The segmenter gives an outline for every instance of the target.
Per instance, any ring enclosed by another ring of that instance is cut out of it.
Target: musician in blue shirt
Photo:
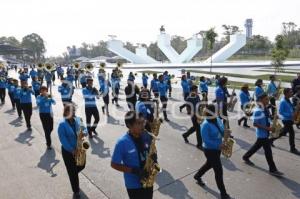
[[[198,171],[194,176],[194,178],[201,187],[205,186],[205,184],[201,178],[208,170],[212,169],[214,170],[216,183],[221,195],[221,199],[232,199],[227,193],[224,183],[223,178],[223,171],[221,159],[220,160],[222,145],[222,139],[224,136],[224,127],[220,118],[219,119],[215,104],[209,104],[205,113],[206,118],[201,125],[201,134],[203,142],[202,147],[203,145],[203,150],[206,158],[206,162]]]
[[[59,123],[58,128],[58,136],[61,143],[61,147],[62,155],[68,174],[71,185],[73,192],[73,198],[80,198],[79,178],[78,174],[85,168],[85,165],[81,166],[76,165],[75,157],[77,146],[77,140],[84,138],[79,133],[82,128],[84,137],[87,133],[81,118],[75,116],[75,106],[72,104],[67,104],[64,108],[63,115],[64,119]]]
[[[4,76],[0,76],[0,94],[1,104],[4,104],[5,102],[6,91],[7,85],[7,81],[5,77]]]
[[[41,84],[43,84],[44,76],[44,70],[42,69],[38,69],[37,72],[38,78],[41,82]]]
[[[59,79],[63,79],[62,78],[64,74],[64,70],[60,64],[57,68],[57,74]]]
[[[17,79],[14,79],[14,85],[15,87],[13,95],[14,96],[14,100],[15,102],[18,115],[19,118],[23,117],[22,116],[22,111],[20,103],[20,99],[21,89],[19,86],[18,81]]]
[[[80,71],[79,80],[82,87],[83,88],[85,88],[87,83],[87,76],[83,70],[78,70]]]
[[[284,175],[283,174],[277,170],[276,166],[273,160],[273,158],[271,146],[271,142],[269,139],[269,132],[273,130],[272,129],[270,122],[271,120],[269,111],[267,107],[268,107],[269,103],[269,99],[268,94],[264,93],[259,96],[258,101],[258,107],[254,110],[253,117],[253,124],[255,128],[256,126],[256,135],[257,139],[253,146],[244,154],[243,159],[245,163],[251,166],[255,165],[254,164],[251,160],[250,162],[250,157],[254,154],[262,147],[263,147],[265,153],[265,157],[269,166],[269,171],[271,175],[280,176]]]
[[[73,86],[69,81],[65,81],[63,77],[62,79],[62,83],[61,86],[58,87],[58,91],[61,95],[61,98],[64,105],[67,103],[71,103],[72,102],[73,90]]]
[[[187,80],[186,75],[182,75],[181,84],[181,85],[183,92],[184,101],[186,101],[186,100],[190,93],[190,86]],[[179,107],[180,112],[182,112],[182,109],[186,107],[187,109],[188,114],[190,114],[190,109],[187,103],[185,103]]]
[[[208,84],[204,76],[201,76],[200,78],[199,89],[203,97],[204,98],[208,99],[207,98],[208,94]]]
[[[199,115],[200,99],[199,95],[198,94],[198,88],[195,84],[191,87],[191,91],[189,95],[186,99],[186,101],[191,110],[191,119],[193,126],[188,129],[188,131],[183,134],[182,135],[186,143],[189,143],[188,138],[189,136],[195,132],[196,133],[197,143],[197,148],[201,150],[202,150],[202,140],[200,132],[200,126],[198,122],[197,117]]]
[[[47,87],[43,86],[41,86],[40,90],[40,94],[37,98],[37,105],[39,109],[39,113],[40,119],[42,123],[43,129],[45,134],[47,149],[49,150],[53,149],[51,147],[51,133],[53,129],[53,118],[52,105],[55,105],[55,100],[48,94],[48,90]]]
[[[159,97],[158,86],[159,81],[157,77],[157,73],[154,73],[153,76],[153,78],[150,83],[150,92],[151,92],[153,93],[155,98],[158,98]]]
[[[13,80],[12,78],[8,78],[7,80],[7,84],[8,94],[12,105],[12,109],[15,110],[15,103],[13,95],[15,87],[14,83],[13,85]]]
[[[37,77],[34,77],[32,81],[32,86],[34,93],[35,97],[38,98],[36,97],[40,94],[41,82],[37,80]]]
[[[264,94],[265,93],[263,87],[262,89],[263,85],[263,81],[262,79],[258,79],[257,81],[256,79],[255,86],[254,94],[256,101],[259,99],[260,95]]]
[[[147,188],[143,188],[141,182],[142,177],[147,175],[143,169],[146,162],[146,159],[149,152],[152,137],[148,133],[144,131],[145,126],[145,122],[143,118],[133,111],[128,111],[125,116],[125,122],[128,132],[120,138],[117,142],[112,156],[111,163],[111,167],[116,170],[124,173],[125,187],[126,185],[127,192],[130,199],[152,199],[153,195],[153,187]],[[157,157],[153,157],[155,162],[157,161]]]
[[[168,99],[167,96],[168,85],[167,84],[164,80],[164,76],[162,75],[159,76],[158,91],[160,96],[160,100],[162,104],[163,109],[163,113],[165,121],[167,121],[168,123],[169,120],[167,116],[167,111],[166,111]]]
[[[172,90],[171,79],[171,75],[167,73],[169,72],[167,71],[166,70],[163,74],[163,78],[166,83],[168,87],[167,86],[169,93],[169,97],[171,97]]]
[[[50,71],[46,71],[45,74],[45,78],[47,86],[47,89],[50,90],[52,86],[52,73]]]
[[[274,138],[271,140],[275,140],[289,133],[289,140],[290,148],[290,152],[298,155],[299,154],[300,154],[298,150],[296,149],[295,144],[295,132],[293,126],[294,124],[294,120],[296,116],[296,111],[300,111],[300,110],[295,110],[292,103],[290,99],[293,96],[293,92],[291,88],[285,88],[283,94],[284,92],[284,96],[281,100],[279,106],[279,116],[283,123],[284,127],[281,132],[279,137],[278,138]],[[300,108],[298,107],[297,107],[298,109]]]
[[[31,68],[31,70],[29,74],[32,80],[33,80],[33,79],[38,77],[38,75],[37,71],[33,68]]]
[[[229,124],[227,108],[228,108],[227,98],[230,97],[226,86],[227,86],[228,79],[225,77],[223,77],[219,79],[219,86],[216,88],[215,93],[216,97],[216,101],[218,105],[220,117],[223,119],[223,120],[224,125],[227,120]]]
[[[99,94],[98,90],[94,87],[93,86],[93,80],[94,79],[91,78],[87,79],[87,87],[82,89],[82,93],[84,98],[85,104],[85,111],[87,128],[89,136],[91,139],[93,137],[92,133],[95,133],[93,134],[98,135],[98,132],[97,134],[96,130],[98,123],[100,120],[99,112],[96,103],[96,98],[99,99]],[[94,121],[93,125],[91,125],[91,121],[92,117],[94,117]]]
[[[144,88],[143,88],[140,93],[139,100],[136,102],[135,107],[137,114],[141,114],[145,120],[146,121],[145,128],[147,131],[151,132],[151,130],[150,123],[153,121],[154,117],[153,101],[150,101],[150,92],[148,89]]]
[[[251,116],[246,114],[249,114],[245,111],[250,107],[251,99],[249,91],[249,86],[248,84],[244,84],[241,88],[241,91],[239,95],[241,106],[241,110],[243,110],[244,114],[238,121],[238,125],[240,126],[243,121],[243,126],[247,128],[251,128],[250,127],[247,123],[248,119],[248,116]]]
[[[120,87],[120,78],[117,73],[117,71],[118,70],[114,69],[111,75],[111,79],[112,95],[113,97],[112,102],[113,104],[116,103],[116,106],[119,107],[120,105],[118,103],[118,98]]]
[[[273,75],[271,75],[270,78],[270,82],[267,87],[267,91],[266,91],[269,97],[270,101],[271,109],[272,113],[272,117],[274,117],[276,106],[276,97],[278,93],[278,89],[275,83],[276,77]]]
[[[105,113],[106,111],[106,115],[109,116],[109,108],[108,110],[109,102],[109,88],[111,85],[109,81],[107,80],[106,80],[105,76],[99,80],[100,90],[100,94],[102,97],[104,104],[104,106],[102,106],[102,111],[104,115]]]
[[[143,87],[146,88],[147,88],[148,82],[148,76],[144,73],[142,73],[142,79]]]
[[[21,108],[25,118],[26,124],[28,130],[31,130],[31,122],[30,122],[32,114],[32,102],[31,95],[34,95],[34,93],[32,89],[32,87],[28,87],[28,85],[27,81],[22,81],[21,84],[20,101]]]
[[[29,81],[27,80],[31,77],[26,73],[25,69],[23,69],[20,74],[19,77],[20,81]]]

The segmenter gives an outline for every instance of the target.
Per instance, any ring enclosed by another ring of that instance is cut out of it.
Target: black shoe
[[[95,135],[99,135],[98,134],[95,130],[93,131]]]
[[[92,139],[93,137],[93,135],[91,134],[89,134],[89,138]]]
[[[250,127],[248,124],[244,124],[243,127],[247,128],[251,128]]]
[[[276,171],[270,171],[269,173],[274,176],[280,177],[284,175],[282,172]]]
[[[79,192],[75,193],[73,193],[73,199],[80,199],[81,197]]]
[[[251,161],[249,159],[243,158],[243,159],[245,163],[246,164],[250,166],[255,166],[255,164]]]
[[[238,121],[238,125],[240,126],[242,121],[240,118]]]
[[[52,150],[52,147],[51,146],[47,146],[47,150]]]
[[[202,145],[198,145],[196,146],[199,150],[203,150],[203,149]]]
[[[112,104],[114,104],[114,100],[112,98]]]
[[[272,141],[271,144],[270,142],[271,147],[276,147]]]
[[[118,104],[115,105],[118,107],[120,107],[120,105]]]
[[[171,121],[167,118],[163,119],[167,122]]]
[[[300,152],[295,148],[296,149],[291,149],[290,152],[297,155],[300,155]]]
[[[181,114],[182,112],[182,107],[179,107],[179,110]]]
[[[105,114],[105,108],[106,107],[102,106],[102,113]]]
[[[194,178],[196,181],[196,182],[199,186],[204,187],[205,185],[205,184],[202,180],[201,178],[197,178],[195,175]]]
[[[185,135],[184,137],[184,133],[182,136],[185,142],[185,143],[189,143],[189,141],[187,137]]]
[[[28,132],[29,131],[32,131],[32,128],[31,127],[27,127]]]
[[[235,199],[230,196],[231,195],[226,194],[221,194],[221,199]]]

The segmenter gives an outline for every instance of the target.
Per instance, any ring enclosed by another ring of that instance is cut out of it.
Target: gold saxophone
[[[84,127],[82,118],[80,118],[80,124],[79,133],[77,133],[77,144],[75,156],[76,165],[79,166],[84,166],[86,162],[86,151],[90,146],[89,142],[88,142],[83,133]]]
[[[199,116],[197,113],[196,117],[197,115],[197,122],[198,124],[202,124],[203,120],[204,122],[205,116],[205,109],[207,105],[207,100],[208,102],[207,97],[207,95],[205,94],[202,99],[199,107]]]
[[[147,174],[147,176],[144,176],[141,180],[141,181],[143,188],[146,188],[153,187],[155,180],[156,175],[160,172],[161,169],[156,159],[158,158],[154,158],[152,157],[157,157],[156,140],[158,140],[157,135],[158,137],[160,127],[163,119],[159,118],[159,107],[157,102],[156,105],[156,109],[155,118],[154,117],[153,122],[150,123],[151,131],[153,132],[149,133],[152,137],[152,139],[150,147],[148,156],[147,156],[145,165],[143,169]]]
[[[232,156],[234,143],[233,137],[232,139],[230,136],[232,132],[230,128],[229,130],[229,126],[228,121],[227,119],[225,123],[224,135],[223,146],[221,151],[222,155],[226,158],[230,158]]]
[[[245,112],[246,116],[249,116],[247,117],[251,116],[252,113],[254,108],[256,105],[256,104],[253,100],[248,104],[247,105],[245,108]]]
[[[237,99],[234,95],[235,93],[235,89],[234,87],[230,96],[230,99],[228,105],[228,110],[229,112],[233,112],[234,110],[235,104],[237,103]]]
[[[277,110],[277,109],[275,106],[274,117],[272,124],[272,130],[270,136],[272,138],[278,138],[280,134],[282,128],[283,128],[278,119]]]

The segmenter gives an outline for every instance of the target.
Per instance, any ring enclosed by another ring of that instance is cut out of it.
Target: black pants
[[[184,104],[180,106],[180,109],[187,108],[188,113],[190,113],[190,108],[188,103],[184,103]],[[189,93],[184,93],[184,98],[185,102],[186,100],[189,95]]]
[[[0,88],[0,95],[1,103],[4,104],[5,103],[6,89],[4,88]]]
[[[243,159],[248,159],[262,147],[263,147],[265,154],[265,156],[269,166],[269,171],[277,171],[277,169],[273,160],[271,145],[271,141],[267,138],[257,138],[256,142],[255,143],[243,157]]]
[[[21,104],[21,108],[25,118],[27,128],[31,128],[31,124],[30,120],[32,115],[32,103],[21,103],[20,106]]]
[[[159,96],[159,92],[157,91],[152,91],[154,95],[155,98],[158,98]]]
[[[82,88],[85,88],[86,87],[86,83],[84,82],[81,83]]]
[[[295,148],[295,134],[293,126],[294,122],[293,121],[283,120],[282,122],[284,126],[278,138],[273,138],[272,141],[273,141],[287,134],[288,132],[289,134],[289,138],[290,150],[295,150],[296,146]]]
[[[112,101],[114,104],[114,101],[117,105],[118,103],[118,98],[119,92],[119,88],[114,88],[112,94],[113,97]]]
[[[228,125],[228,128],[230,128],[229,125],[229,121],[227,122],[228,119],[228,107],[227,103],[222,103],[220,113],[222,114],[220,115],[223,121],[224,127],[226,123],[226,121]]]
[[[135,108],[136,100],[127,100],[127,103],[129,110],[134,111],[135,111]]]
[[[163,110],[163,114],[165,119],[167,119],[167,111],[166,111],[168,99],[166,96],[160,96],[160,100],[162,104]]]
[[[147,188],[143,189],[145,188],[135,189],[127,189],[127,192],[130,199],[152,199],[153,197],[153,187],[149,188]]]
[[[92,135],[92,131],[93,133],[97,127],[98,123],[100,119],[99,112],[97,108],[98,107],[86,107],[85,110],[86,118],[87,128],[89,135]],[[92,126],[91,124],[91,120],[92,116],[94,117],[94,122]]]
[[[195,132],[196,132],[197,144],[197,146],[201,147],[202,145],[202,139],[201,134],[200,130],[201,132],[200,126],[197,121],[197,117],[195,115],[191,117],[191,120],[193,125],[187,132],[183,134],[184,137],[188,137]]]
[[[15,105],[16,106],[14,98],[13,93],[8,92],[10,93],[8,93],[12,106],[12,108],[15,109]]]
[[[245,115],[243,116],[237,121],[242,122],[243,122],[244,127],[246,124],[247,126],[248,116],[247,118],[246,114],[244,110],[244,106],[242,104],[241,107],[241,111],[242,109]]]
[[[51,145],[51,133],[53,129],[53,118],[50,113],[40,113],[40,117],[42,124],[45,135],[46,140],[46,144],[49,148]]]
[[[20,99],[14,99],[16,104],[17,112],[19,117],[21,117],[22,113],[21,104],[20,103]]]
[[[67,170],[68,174],[72,189],[74,193],[78,193],[80,191],[79,186],[79,175],[78,177],[79,172],[83,170],[85,168],[85,164],[84,166],[76,166],[75,158],[74,158],[73,154],[67,151],[62,147],[62,156]]]
[[[195,178],[201,178],[206,172],[212,168],[214,170],[216,183],[221,195],[225,195],[227,194],[224,183],[223,178],[223,170],[221,160],[220,158],[221,152],[220,150],[212,150],[204,149],[204,153],[207,160],[206,161],[206,162],[199,170],[195,175]]]
[[[270,97],[270,105],[272,116],[274,117],[276,106],[276,101],[275,97]]]
[[[170,80],[168,83],[169,95],[170,98],[171,96],[172,90],[172,86]]]

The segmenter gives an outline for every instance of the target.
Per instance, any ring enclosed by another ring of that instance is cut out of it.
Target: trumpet
[[[87,72],[92,72],[94,68],[94,67],[92,63],[87,63],[87,65],[86,63],[84,67]]]

